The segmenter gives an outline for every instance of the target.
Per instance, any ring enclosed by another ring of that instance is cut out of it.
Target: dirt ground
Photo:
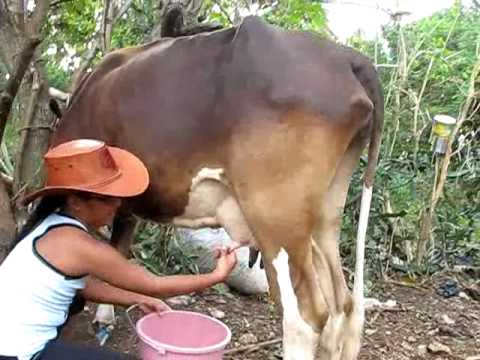
[[[364,340],[360,359],[382,359],[389,360],[422,359],[441,360],[445,359],[480,360],[480,302],[472,298],[475,294],[465,295],[465,282],[460,280],[460,293],[447,299],[437,294],[437,290],[448,276],[444,274],[418,284],[405,284],[399,281],[390,281],[378,285],[372,296],[382,301],[395,300],[397,304],[392,308],[380,310],[369,310],[367,315]],[[186,303],[173,306],[177,309],[185,309],[218,316],[232,329],[232,340],[228,348],[237,352],[225,355],[225,359],[265,360],[282,359],[280,342],[239,352],[238,349],[258,344],[266,341],[280,339],[281,333],[281,320],[271,304],[266,297],[252,296],[244,296],[221,289],[211,289],[202,293],[186,298]],[[68,325],[64,332],[63,337],[74,342],[92,345],[97,344],[90,322],[93,317],[94,306],[90,305]],[[105,346],[110,348],[133,354],[137,351],[138,340],[128,323],[123,311],[119,309],[116,327]],[[448,275],[449,280],[455,275]],[[470,279],[470,284],[476,279]]]

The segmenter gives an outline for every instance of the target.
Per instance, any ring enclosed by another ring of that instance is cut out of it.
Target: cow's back
[[[192,178],[203,167],[229,169],[232,162],[232,140],[242,131],[265,127],[283,120],[281,114],[298,111],[314,114],[335,126],[351,120],[346,114],[353,98],[364,91],[351,69],[352,52],[309,34],[283,31],[253,17],[247,19],[237,28],[189,37],[164,40],[144,46],[120,51],[107,56],[84,82],[73,98],[72,104],[61,120],[54,142],[81,137],[99,138],[110,144],[125,148],[136,154],[146,163],[151,175],[151,187],[140,202],[140,213],[154,219],[167,219],[182,213],[187,203]],[[367,102],[364,107],[364,114],[371,110]],[[254,152],[262,149],[247,149]]]

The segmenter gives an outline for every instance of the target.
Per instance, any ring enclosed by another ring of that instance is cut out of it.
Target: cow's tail
[[[364,275],[365,247],[367,228],[371,202],[374,178],[379,155],[382,135],[384,116],[384,106],[383,95],[377,73],[371,63],[366,64],[364,63],[354,69],[355,74],[364,87],[374,106],[368,153],[368,161],[364,177],[359,220],[356,245],[355,281],[354,281],[353,296],[357,314],[361,317],[362,324],[364,317]]]
[[[379,82],[377,77],[375,76],[376,81],[371,91],[371,96],[374,106],[373,119],[370,137],[370,141],[368,153],[368,161],[366,171],[364,177],[364,183],[366,187],[373,187],[374,178],[378,161],[382,136],[384,121],[384,101],[380,83]]]

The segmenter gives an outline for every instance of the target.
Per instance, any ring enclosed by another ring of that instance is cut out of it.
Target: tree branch
[[[25,192],[37,187],[41,178],[38,176],[43,170],[41,165],[43,154],[47,150],[49,137],[52,130],[51,125],[51,112],[47,110],[48,102],[48,85],[43,64],[38,59],[38,51],[35,56],[32,84],[29,98],[25,113],[23,127],[28,131],[21,131],[20,136],[20,147],[17,153],[14,172],[14,180],[13,193],[20,197]]]
[[[132,5],[133,1],[129,1],[121,8],[117,14],[114,14],[113,9],[113,0],[104,0],[104,7],[101,16],[100,30],[92,35],[92,46],[86,53],[79,67],[75,71],[72,77],[72,81],[70,91],[73,94],[86,74],[88,69],[100,49],[103,53],[104,56],[110,48],[111,32],[113,25],[128,9]]]
[[[227,350],[226,352],[225,350],[225,355],[229,356],[243,352],[248,353],[255,351],[263,347],[274,345],[282,342],[282,338],[274,338],[276,339],[260,342],[258,343]]]
[[[128,0],[128,1],[124,3],[124,4],[115,15],[113,19],[112,24],[113,25],[127,12],[132,4],[133,0]]]
[[[8,192],[11,192],[11,190],[13,183],[13,177],[2,172],[0,172],[0,180],[4,183],[6,187]]]
[[[12,105],[20,86],[25,73],[33,57],[37,47],[42,41],[38,38],[33,38],[28,40],[21,52],[14,73],[9,79],[4,89],[0,94],[0,142],[3,137],[5,126],[11,110]]]
[[[66,102],[71,94],[67,93],[53,87],[49,87],[49,96],[62,101]]]
[[[8,1],[4,0],[0,0],[0,24],[7,24],[13,28],[18,28],[22,29],[20,20],[23,20],[23,4],[19,3],[20,0],[12,0]]]
[[[435,165],[435,178],[434,178],[430,204],[425,210],[421,220],[421,234],[418,240],[416,260],[417,264],[420,264],[424,257],[426,244],[431,238],[432,223],[436,208],[442,194],[447,178],[449,166],[453,152],[453,143],[463,124],[466,120],[470,109],[473,103],[476,91],[476,80],[480,74],[480,60],[477,60],[472,69],[468,92],[465,100],[461,107],[459,116],[456,125],[449,138],[446,152],[441,163],[440,171],[438,167],[441,159],[437,157]],[[479,49],[480,42],[477,42],[477,49]]]
[[[249,9],[250,11],[250,9],[252,5],[252,1],[250,0],[243,0],[244,5],[248,11]]]
[[[112,0],[104,0],[104,7],[102,16],[102,20],[100,37],[101,49],[104,54],[107,53],[110,46],[110,38],[112,25],[111,10],[113,7]]]
[[[31,36],[35,36],[39,33],[42,26],[46,18],[50,3],[50,0],[38,0],[33,14],[28,24],[27,29],[28,27],[28,32]]]
[[[189,27],[185,27],[177,34],[174,36],[187,36],[194,35],[200,33],[213,32],[213,31],[222,29],[223,27],[222,25],[214,23],[205,23],[207,24],[202,24],[196,25]]]
[[[8,6],[5,0],[0,0],[0,57],[10,75],[13,72],[15,60],[13,59],[14,55],[22,46],[18,44],[20,39],[16,25]]]
[[[226,18],[231,25],[234,25],[234,23],[232,19],[230,17],[228,13],[222,6],[219,0],[214,0],[214,2],[219,8],[222,13]]]
[[[477,60],[473,67],[467,96],[461,108],[459,118],[453,131],[449,139],[446,152],[444,158],[440,172],[438,184],[436,187],[432,197],[431,210],[433,212],[443,192],[443,189],[446,181],[449,165],[451,160],[453,144],[454,140],[455,140],[460,129],[467,118],[475,97],[476,80],[480,74],[480,60]],[[480,43],[476,44],[480,46]]]
[[[56,1],[55,1],[51,3],[51,7],[52,9],[55,8],[64,3],[71,2],[74,0],[58,0]]]
[[[14,10],[15,14],[14,13],[17,26],[20,31],[24,31],[25,27],[25,7],[24,0],[17,0]]]
[[[187,9],[190,13],[195,15],[199,13],[202,6],[203,0],[191,0],[188,5],[187,8]]]

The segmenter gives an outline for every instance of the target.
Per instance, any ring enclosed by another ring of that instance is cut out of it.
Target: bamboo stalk
[[[428,82],[430,78],[430,74],[434,64],[436,57],[432,56],[429,63],[418,97],[415,102],[414,116],[413,121],[413,133],[415,141],[414,148],[413,159],[416,166],[416,160],[419,148],[420,134],[422,132],[418,132],[418,117],[420,110],[420,105]],[[451,36],[457,24],[460,14],[458,14],[449,30],[447,37],[443,46],[440,52],[440,55],[443,54],[449,42]]]
[[[459,111],[459,117],[455,127],[448,141],[446,152],[441,163],[440,173],[437,168],[432,191],[431,199],[429,207],[422,218],[421,225],[421,233],[418,244],[416,261],[418,266],[423,259],[425,251],[426,244],[430,238],[433,219],[436,207],[442,195],[448,173],[448,169],[453,152],[453,144],[464,122],[468,119],[469,113],[476,95],[476,80],[480,73],[480,54],[477,55],[477,61],[474,65],[471,74],[469,87],[466,98]],[[476,47],[479,49],[480,39]],[[436,168],[438,165],[437,161]]]

